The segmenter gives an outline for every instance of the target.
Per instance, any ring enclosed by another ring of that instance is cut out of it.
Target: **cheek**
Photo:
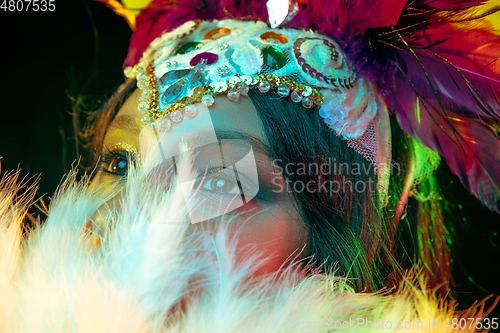
[[[306,247],[307,241],[307,232],[294,208],[292,207],[294,213],[290,213],[290,209],[285,209],[279,205],[263,205],[254,201],[254,209],[240,215],[228,226],[230,237],[236,237],[237,243],[237,247],[236,258],[237,264],[243,262],[252,256],[256,256],[262,260],[265,260],[264,264],[256,271],[256,275],[275,272],[282,268],[287,266],[293,259],[300,260],[308,255]]]

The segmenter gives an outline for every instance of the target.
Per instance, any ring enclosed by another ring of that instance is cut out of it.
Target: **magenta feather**
[[[393,105],[401,127],[412,136],[418,138],[428,147],[438,152],[445,160],[450,168],[460,179],[466,188],[477,197],[489,208],[500,213],[500,139],[491,126],[477,118],[468,118],[450,111],[444,112],[435,99],[420,96],[417,107],[417,93],[407,84],[401,87]]]
[[[471,117],[485,117],[500,118],[500,58],[500,37],[489,32],[477,29],[466,31],[458,31],[448,25],[443,25],[436,29],[426,29],[414,34],[412,40],[407,40],[413,49],[416,55],[406,51],[398,52],[407,68],[408,75],[413,84],[418,85],[421,94],[434,95],[433,88],[437,90],[440,100],[445,108],[459,112]]]
[[[410,33],[406,39],[400,35],[400,40],[407,44],[396,52],[395,59],[400,71],[396,76],[395,91],[385,99],[397,115],[403,129],[412,136],[420,139],[425,145],[441,154],[453,172],[458,175],[466,188],[475,195],[492,210],[500,211],[500,139],[489,123],[500,121],[500,36],[481,29],[461,30],[446,21],[442,21]],[[417,108],[417,97],[420,102]]]

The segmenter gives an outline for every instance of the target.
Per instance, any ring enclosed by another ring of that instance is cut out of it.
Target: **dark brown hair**
[[[422,202],[410,200],[417,209],[413,215],[409,210],[401,221],[394,222],[392,218],[405,180],[412,140],[394,123],[392,127],[394,162],[401,166],[401,170],[391,175],[389,205],[381,211],[376,193],[359,193],[355,191],[333,195],[325,192],[304,192],[293,195],[298,208],[307,226],[311,241],[311,247],[316,265],[327,271],[338,269],[338,274],[353,276],[358,289],[377,289],[383,286],[397,285],[405,269],[417,264],[422,268],[433,286],[443,284],[442,290],[447,290],[451,279],[450,254],[438,196]],[[377,178],[370,163],[352,149],[323,123],[316,109],[308,110],[286,98],[280,98],[273,90],[265,95],[252,88],[248,94],[259,113],[269,142],[272,148],[272,158],[294,163],[321,164],[330,158],[342,163],[358,163],[367,167],[370,172],[356,176],[356,180],[364,181]],[[123,83],[101,109],[86,114],[87,118],[83,126],[77,129],[80,147],[84,152],[81,166],[90,171],[97,163],[96,150],[101,150],[106,130],[120,108],[136,87],[135,79]],[[433,177],[419,184],[418,190],[425,196],[438,189]],[[315,174],[298,175],[282,175],[292,182],[299,181],[304,183],[326,175]],[[349,177],[353,175],[337,174],[331,177]]]

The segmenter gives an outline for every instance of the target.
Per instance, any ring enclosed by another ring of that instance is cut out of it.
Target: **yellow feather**
[[[136,16],[140,14],[140,11],[149,5],[153,0],[122,0],[123,4],[117,0],[106,0],[107,5],[113,9],[115,13],[125,18],[132,30],[135,30]]]
[[[497,11],[497,12],[493,14],[488,16],[487,19],[492,26],[497,32],[497,33],[500,32],[500,11]],[[482,10],[485,12],[499,6],[500,4],[497,0],[490,0],[488,3],[483,6]]]

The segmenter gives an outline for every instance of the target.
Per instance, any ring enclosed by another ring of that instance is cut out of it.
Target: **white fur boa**
[[[424,331],[441,332],[453,331],[451,319],[460,315],[466,318],[480,317],[483,311],[480,306],[459,314],[455,313],[453,306],[434,296],[432,292],[419,287],[422,283],[406,281],[397,292],[356,293],[343,278],[318,274],[302,277],[300,270],[292,267],[281,275],[254,280],[248,279],[260,261],[254,258],[236,268],[233,261],[235,245],[228,241],[223,230],[213,236],[186,234],[186,223],[162,223],[165,216],[183,216],[179,196],[155,190],[135,176],[130,176],[120,211],[100,217],[112,226],[104,231],[99,246],[92,247],[88,235],[83,230],[87,221],[106,198],[102,195],[88,194],[86,182],[77,183],[72,176],[62,185],[52,201],[49,217],[44,224],[31,232],[27,240],[22,240],[22,225],[28,202],[17,197],[17,175],[3,178],[0,189],[0,332],[253,332],[323,332],[342,327],[345,331],[368,332]]]

